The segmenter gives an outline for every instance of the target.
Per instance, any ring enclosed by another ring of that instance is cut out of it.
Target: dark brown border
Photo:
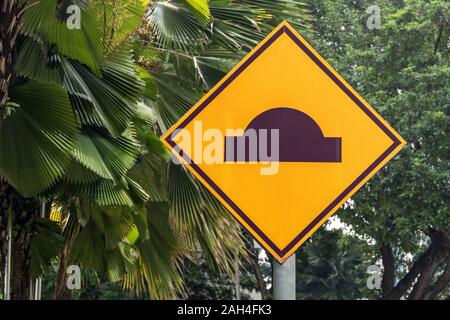
[[[288,27],[284,26],[275,33],[236,70],[175,129],[176,130],[184,128],[204,109],[235,79],[254,61],[280,36],[285,33],[327,74],[366,114],[393,142],[391,146],[387,149],[329,205],[303,230],[283,249],[278,248],[256,225],[210,178],[206,174],[200,167],[196,164],[183,152],[179,153],[185,160],[217,193],[270,247],[273,250],[282,258],[299,242],[341,201],[363,180],[387,157],[402,143],[347,87],[319,60]],[[166,142],[176,150],[180,150],[176,143],[171,139],[171,135],[167,135]]]

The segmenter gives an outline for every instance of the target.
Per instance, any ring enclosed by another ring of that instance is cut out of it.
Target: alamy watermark
[[[77,30],[81,29],[81,10],[79,6],[75,5],[71,5],[67,7],[66,12],[68,16],[66,21],[66,25],[69,30]]]
[[[260,171],[261,175],[273,175],[279,172],[279,129],[261,129],[257,130],[252,128],[242,129],[225,129],[225,136],[221,130],[213,128],[203,130],[203,126],[201,121],[194,121],[194,126],[193,135],[189,130],[183,129],[177,129],[171,135],[171,140],[176,143],[174,150],[181,156],[186,163],[207,164],[218,164],[233,163],[237,164],[248,163],[258,163],[262,165]],[[178,164],[180,160],[172,155],[172,161]]]
[[[67,277],[66,284],[68,289],[71,290],[77,290],[81,289],[81,271],[79,266],[75,265],[69,265],[66,271]]]
[[[366,24],[368,29],[370,30],[381,29],[381,10],[379,6],[377,5],[372,5],[367,8],[366,12],[370,15],[367,20]]]
[[[377,290],[381,289],[381,286],[382,272],[380,267],[376,265],[371,265],[367,268],[367,272],[369,275],[368,279],[367,277],[366,285],[368,289],[373,290]]]

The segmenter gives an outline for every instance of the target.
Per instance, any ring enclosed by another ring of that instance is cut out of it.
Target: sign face
[[[283,262],[308,238],[371,177],[401,149],[405,142],[336,72],[287,22],[283,22],[251,52],[161,138],[172,152],[228,209],[278,261]]]

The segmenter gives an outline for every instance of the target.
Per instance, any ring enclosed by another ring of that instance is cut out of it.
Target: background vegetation
[[[271,274],[269,262],[215,198],[183,168],[170,162],[168,153],[159,141],[159,136],[183,114],[275,26],[287,18],[357,91],[398,130],[409,143],[398,156],[352,198],[337,214],[339,218],[308,240],[297,253],[298,299],[444,299],[450,296],[449,118],[450,94],[450,3],[444,0],[367,1],[325,0],[171,0],[167,1],[87,0],[4,0],[1,5],[0,88],[0,292],[4,286],[8,219],[13,219],[12,299],[29,299],[30,281],[43,277],[43,299],[87,299],[250,298],[253,290],[270,299]],[[83,277],[82,289],[70,292],[66,286],[66,268],[72,264],[80,265]],[[383,274],[381,290],[369,290],[366,285],[369,265],[378,265]],[[69,30],[66,25],[67,7],[75,3],[81,9],[81,29]],[[377,4],[381,10],[381,29],[370,30],[366,23],[370,15],[366,8]]]

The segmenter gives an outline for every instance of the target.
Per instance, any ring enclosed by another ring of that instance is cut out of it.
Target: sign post
[[[273,296],[274,300],[295,300],[296,298],[296,256],[297,255],[293,254],[282,264],[275,260],[273,262],[273,276],[272,280],[273,288]]]

